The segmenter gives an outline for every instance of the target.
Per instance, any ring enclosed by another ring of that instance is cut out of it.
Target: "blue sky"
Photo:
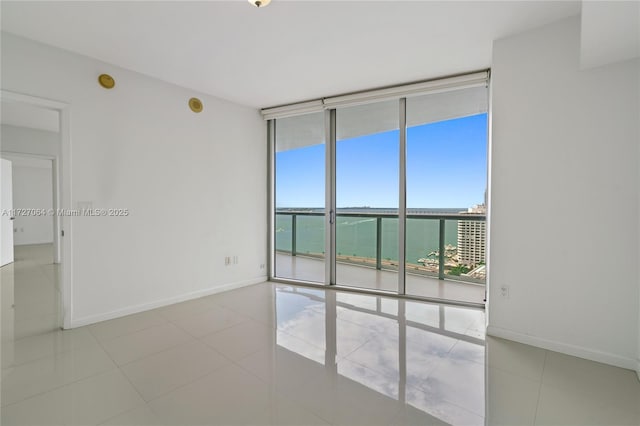
[[[407,128],[407,208],[429,208],[466,207],[483,202],[486,187],[487,159],[487,114],[481,114],[472,116]],[[337,207],[377,207],[398,208],[398,130],[338,141],[336,155]],[[316,145],[292,150],[279,152],[276,155],[276,207],[320,207],[324,206],[325,168],[324,145]]]

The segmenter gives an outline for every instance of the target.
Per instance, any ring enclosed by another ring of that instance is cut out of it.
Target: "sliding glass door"
[[[325,282],[325,164],[325,145],[324,112],[279,119],[275,122],[275,170],[274,255],[274,277],[320,283]]]
[[[406,198],[407,202],[406,239],[406,294],[453,301],[482,304],[485,296],[486,191],[487,175],[487,90],[482,86],[408,98],[406,102],[407,131],[406,142]]]
[[[381,96],[341,97],[305,104],[305,111],[316,111],[271,120],[273,159],[273,278],[357,288],[481,305],[485,297],[486,258],[486,218],[488,103],[486,80],[480,78],[465,86],[453,77],[451,84],[425,85],[423,91],[410,90],[395,97],[383,90]]]
[[[336,282],[342,285],[397,292],[398,284],[398,206],[399,146],[398,101],[388,101],[340,109],[336,110],[336,164],[335,168],[336,184],[336,218],[335,222],[336,254]]]

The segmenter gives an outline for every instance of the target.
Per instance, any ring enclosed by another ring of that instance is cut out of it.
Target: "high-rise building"
[[[486,220],[458,220],[457,233],[458,259],[460,264],[470,267],[485,263],[486,231]],[[486,214],[486,204],[480,204],[470,208],[465,212],[459,212],[462,214]]]

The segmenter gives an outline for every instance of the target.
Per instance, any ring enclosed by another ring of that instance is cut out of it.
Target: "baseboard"
[[[267,276],[260,276],[252,279],[230,283],[219,286],[196,291],[169,298],[132,306],[105,313],[74,319],[72,318],[69,329],[76,328],[137,313],[138,313],[165,306],[190,300],[251,285],[267,281]]]
[[[639,382],[640,380],[640,358],[638,358],[637,361],[636,366],[636,370],[635,370],[637,374]]]
[[[583,347],[546,339],[524,334],[501,328],[492,326],[488,326],[486,331],[488,335],[502,338],[537,347],[578,357],[614,366],[637,371],[640,377],[640,364],[633,359],[623,357],[613,354]]]
[[[25,243],[18,243],[20,244],[14,243],[14,247],[19,247],[23,248],[24,247],[35,246],[48,245],[52,245],[52,242],[29,242]],[[53,247],[52,250],[53,252]]]

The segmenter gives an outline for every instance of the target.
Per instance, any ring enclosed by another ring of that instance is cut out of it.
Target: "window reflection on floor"
[[[484,374],[485,349],[484,334],[484,310],[434,304],[346,292],[338,292],[286,286],[276,287],[277,345],[324,366],[325,375],[334,375],[335,381],[345,387],[362,386],[382,397],[392,400],[412,417],[422,415],[448,423],[466,423],[481,424],[485,415]]]

